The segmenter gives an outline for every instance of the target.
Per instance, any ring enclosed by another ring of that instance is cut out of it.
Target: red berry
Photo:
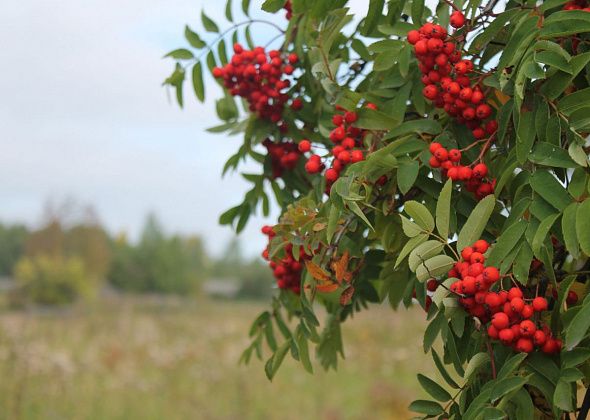
[[[448,158],[448,153],[446,149],[442,147],[440,148],[439,148],[434,152],[434,156],[440,161],[446,161]]]
[[[525,304],[522,298],[514,298],[510,300],[510,306],[513,312],[517,313],[521,313],[525,305]]]
[[[473,252],[470,257],[470,261],[472,264],[477,263],[482,263],[482,265],[485,261],[485,257],[481,253],[477,252]]]
[[[433,154],[440,148],[443,146],[441,144],[436,142],[432,142],[429,147],[429,151]]]
[[[502,301],[499,295],[493,292],[490,292],[486,295],[485,300],[485,304],[492,308],[497,307],[499,307],[502,303]]]
[[[515,339],[515,335],[513,331],[509,328],[504,328],[504,329],[499,330],[498,337],[502,343],[506,345],[510,345],[513,341]]]
[[[476,116],[480,119],[485,119],[489,117],[490,116],[492,111],[490,106],[486,104],[480,104],[476,109]]]
[[[475,177],[480,179],[485,177],[487,175],[488,171],[487,167],[485,164],[481,163],[476,165],[473,169],[473,174]]]
[[[471,101],[473,104],[477,104],[481,102],[484,98],[484,96],[482,92],[478,91],[474,91],[471,97]]]
[[[307,152],[311,150],[311,144],[309,140],[301,140],[298,145],[298,147],[299,151],[303,153]]]
[[[494,283],[500,280],[500,273],[496,267],[486,267],[483,271],[483,278],[489,283]]]
[[[543,346],[545,343],[547,339],[547,337],[545,333],[541,330],[536,330],[533,337],[534,344],[538,346]]]
[[[457,28],[461,28],[465,23],[465,17],[461,11],[455,11],[451,14],[450,19],[450,23],[452,27]]]
[[[533,351],[534,347],[532,340],[529,338],[519,338],[516,344],[516,347],[517,351],[527,353],[529,353]]]
[[[457,149],[451,149],[448,153],[449,160],[450,160],[453,162],[459,162],[461,159],[461,152]]]
[[[533,309],[537,312],[541,312],[547,310],[548,306],[547,300],[543,297],[538,297],[534,298],[532,303]]]
[[[501,330],[506,329],[509,325],[509,318],[506,314],[502,312],[497,312],[499,313],[494,314],[492,318],[492,324],[496,329]]]
[[[522,337],[532,337],[536,331],[536,327],[534,323],[528,319],[523,321],[520,324],[520,332]]]
[[[417,42],[414,46],[415,54],[419,56],[427,54],[428,50],[428,45],[427,41],[422,39]]]
[[[570,290],[568,293],[566,300],[566,303],[569,305],[575,305],[578,301],[578,296],[576,292]]]
[[[443,41],[439,39],[435,38],[432,38],[427,41],[427,46],[429,51],[433,53],[438,53],[442,51],[443,47]]]
[[[511,300],[515,298],[522,298],[523,296],[523,294],[520,288],[516,287],[512,287],[508,292],[508,299]]]
[[[493,134],[497,131],[498,127],[498,122],[495,120],[491,120],[486,123],[485,130],[488,135],[492,135]]]
[[[335,169],[331,168],[327,170],[326,169],[325,177],[328,182],[332,183],[336,181],[338,179],[339,175],[339,174]]]
[[[434,85],[431,84],[424,87],[423,92],[424,97],[428,99],[433,100],[438,96],[438,88]]]
[[[472,247],[466,247],[461,251],[461,255],[464,260],[469,260],[471,256],[474,251]]]
[[[429,160],[429,165],[433,168],[439,168],[441,165],[440,161],[434,156],[432,156]]]
[[[349,152],[347,151],[342,151],[337,155],[337,159],[344,164],[346,164],[350,162],[351,158],[351,156]]]
[[[408,32],[407,37],[409,43],[413,45],[415,45],[421,38],[421,37],[420,33],[416,30],[412,30]]]
[[[478,252],[483,254],[484,253],[488,250],[489,246],[488,242],[482,239],[480,239],[474,243],[473,248]]]
[[[530,305],[525,305],[521,313],[521,317],[524,319],[530,319],[534,314],[534,310],[532,306]]]
[[[351,154],[351,161],[354,163],[360,162],[360,161],[364,160],[364,156],[362,151],[360,150],[353,150]]]
[[[438,288],[439,284],[436,279],[430,279],[427,283],[427,289],[428,291],[433,292]]]
[[[299,59],[297,54],[296,53],[292,53],[288,55],[288,60],[290,64],[294,64],[298,62]]]
[[[461,115],[466,119],[464,120],[473,120],[475,117],[475,110],[472,108],[467,108],[465,109],[464,109]]]
[[[340,126],[342,125],[344,121],[344,117],[342,115],[338,114],[337,114],[332,117],[332,121],[335,126]]]
[[[345,119],[346,123],[351,124],[357,121],[357,114],[354,112],[349,112],[351,111],[347,112],[346,112],[344,116],[344,121]]]
[[[497,329],[492,325],[490,325],[487,330],[487,333],[489,337],[493,339],[497,339],[499,335],[499,333]]]

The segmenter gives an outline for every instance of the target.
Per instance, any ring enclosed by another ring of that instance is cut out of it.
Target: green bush
[[[34,303],[50,305],[59,305],[73,302],[79,298],[88,298],[94,295],[97,290],[98,283],[88,276],[84,264],[80,258],[74,257],[65,259],[42,256],[21,258],[16,265],[15,272],[18,287],[12,298],[12,303]]]

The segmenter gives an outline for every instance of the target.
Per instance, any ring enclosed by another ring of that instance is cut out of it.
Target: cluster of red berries
[[[448,37],[447,30],[442,26],[431,23],[426,23],[418,30],[413,30],[408,33],[407,38],[410,44],[414,45],[414,50],[419,62],[419,67],[424,85],[423,94],[426,98],[434,102],[435,106],[444,110],[461,124],[465,124],[472,132],[475,139],[481,139],[494,133],[498,125],[492,122],[484,123],[492,115],[492,109],[486,102],[485,95],[477,81],[473,82],[468,75],[474,71],[473,61],[467,59],[463,59],[460,51],[456,49],[456,45],[452,38]],[[466,21],[461,11],[455,11],[451,18],[451,25],[456,28],[462,27]]]
[[[327,167],[326,162],[329,158],[333,158],[330,166],[324,173],[328,190],[335,181],[339,178],[341,173],[348,164],[359,162],[365,160],[365,154],[362,148],[365,131],[353,125],[358,119],[357,113],[353,111],[347,111],[338,106],[336,108],[338,112],[333,116],[332,121],[335,127],[330,133],[329,138],[334,143],[334,147],[330,150],[330,154],[324,157],[324,162],[318,154],[312,154],[309,158],[305,166],[306,171],[311,174],[319,173]],[[302,140],[299,144],[299,150],[304,153],[311,150],[311,143],[307,140]],[[376,109],[375,104],[369,103],[366,106],[371,109]]]
[[[535,347],[548,354],[558,353],[561,349],[561,341],[553,338],[550,329],[546,326],[537,325],[533,320],[536,314],[548,310],[548,301],[543,297],[536,297],[532,299],[525,299],[522,290],[518,287],[513,287],[509,291],[503,290],[497,292],[489,290],[501,278],[499,270],[495,267],[485,267],[485,253],[490,246],[485,240],[478,240],[471,246],[467,247],[461,251],[461,258],[448,273],[450,278],[459,279],[450,285],[450,290],[460,296],[459,303],[469,314],[480,319],[484,324],[490,322],[486,332],[491,339],[497,339],[505,345],[510,346],[516,351],[529,353],[533,351]]]
[[[271,159],[272,174],[273,178],[280,178],[285,170],[291,170],[295,168],[301,155],[296,144],[290,141],[285,141],[276,143],[269,139],[265,139],[263,144],[266,148]]]
[[[302,263],[294,258],[292,251],[293,249],[291,244],[288,244],[285,248],[285,256],[278,260],[270,260],[268,247],[263,251],[262,255],[265,260],[269,261],[269,267],[273,270],[273,274],[276,280],[277,286],[281,289],[290,290],[296,294],[300,294],[301,273],[304,267]],[[267,235],[270,241],[276,234],[271,226],[265,225],[261,230],[263,234]],[[301,249],[300,255],[302,259],[312,258]]]
[[[495,178],[494,180],[486,179],[488,173],[488,169],[486,163],[480,163],[476,164],[472,167],[468,166],[464,166],[460,163],[462,154],[460,150],[456,149],[447,150],[440,143],[432,142],[429,148],[431,155],[429,163],[432,168],[441,168],[443,176],[449,178],[454,181],[461,181],[465,182],[466,189],[474,194],[479,201],[488,195],[493,194],[496,182]]]
[[[291,82],[285,77],[293,74],[298,58],[297,54],[293,53],[283,58],[279,50],[272,50],[267,53],[264,47],[257,47],[252,50],[246,50],[239,44],[234,44],[234,54],[230,62],[223,67],[215,67],[212,74],[217,78],[223,78],[225,87],[229,90],[231,95],[243,97],[248,101],[250,111],[257,113],[260,118],[267,119],[275,123],[281,121],[285,104],[290,100],[289,95],[283,91],[291,86]]]
[[[564,5],[563,10],[583,10],[589,12],[590,12],[590,8],[588,4],[588,1],[584,0],[571,0],[573,1],[569,1]]]
[[[547,354],[555,354],[560,352],[562,345],[561,340],[554,338],[548,326],[535,322],[535,315],[547,310],[548,304],[546,298],[538,296],[532,299],[525,299],[522,290],[518,287],[513,287],[509,290],[497,293],[490,297],[486,296],[485,301],[493,315],[490,324],[487,329],[487,333],[490,338],[499,340],[502,344],[512,347],[515,351],[530,353],[536,348]],[[497,306],[488,306],[492,304]]]

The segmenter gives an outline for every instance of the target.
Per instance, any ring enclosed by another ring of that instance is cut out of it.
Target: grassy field
[[[432,361],[421,351],[421,338],[425,325],[424,314],[420,309],[396,313],[385,307],[375,307],[347,323],[343,330],[346,358],[336,373],[319,371],[310,375],[288,357],[272,384],[266,380],[261,362],[255,361],[248,366],[240,366],[237,362],[248,341],[246,333],[250,323],[263,306],[258,303],[199,301],[187,303],[121,299],[56,312],[40,313],[6,312],[0,315],[0,419],[335,419],[406,419],[412,416],[405,409],[411,400],[422,395],[415,378],[416,370],[432,370]]]

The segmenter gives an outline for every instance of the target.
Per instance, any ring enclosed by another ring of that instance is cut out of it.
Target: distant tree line
[[[14,280],[13,286],[6,295],[11,306],[20,306],[32,303],[55,305],[69,303],[79,299],[92,299],[102,290],[109,287],[122,292],[171,294],[195,296],[201,293],[203,282],[209,279],[236,283],[239,297],[249,298],[266,297],[271,293],[272,280],[268,268],[258,259],[249,261],[242,256],[238,242],[232,240],[222,258],[217,260],[210,257],[201,238],[197,236],[168,235],[154,215],[148,216],[138,241],[130,242],[124,233],[113,237],[102,227],[93,211],[88,209],[75,217],[62,210],[46,209],[43,226],[39,229],[32,230],[23,225],[9,225],[0,223],[0,277]]]

